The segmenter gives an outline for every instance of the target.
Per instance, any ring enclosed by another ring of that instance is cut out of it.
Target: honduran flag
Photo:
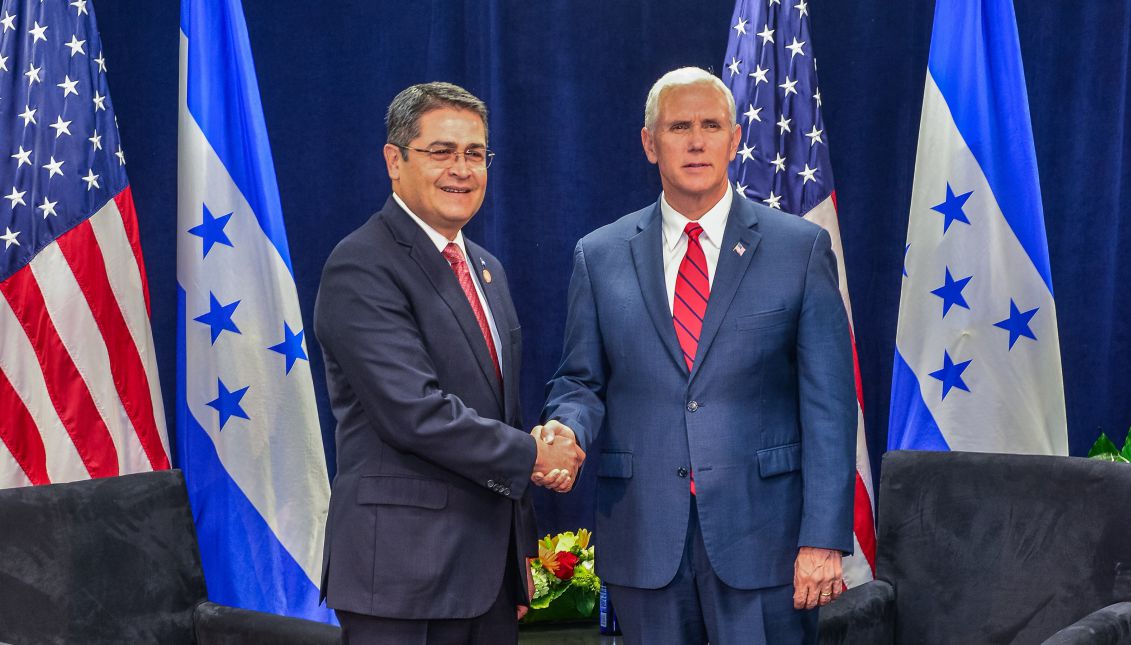
[[[178,293],[179,297],[177,439],[181,467],[185,470],[210,599],[223,604],[331,622],[333,612],[317,603],[329,487],[297,294],[246,27],[239,0],[181,0],[178,222]]]
[[[1011,0],[955,0],[937,3],[926,80],[906,246],[893,373],[888,448],[1055,454],[1067,454],[1066,420],[1057,324],[1034,146],[1015,18]]]

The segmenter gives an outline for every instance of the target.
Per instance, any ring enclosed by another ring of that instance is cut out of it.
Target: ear
[[[399,166],[404,161],[401,155],[401,149],[391,144],[385,144],[383,148],[383,154],[386,164],[388,174],[391,180],[395,181],[399,179]]]
[[[643,148],[647,158],[651,164],[656,164],[658,160],[655,149],[655,141],[649,130],[646,127],[641,129],[641,139]]]
[[[735,158],[742,136],[742,129],[740,124],[735,124],[729,149],[729,159],[732,160]]]

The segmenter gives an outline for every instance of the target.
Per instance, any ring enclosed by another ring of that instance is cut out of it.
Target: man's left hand
[[[810,609],[828,604],[840,596],[845,587],[842,575],[842,555],[840,551],[813,547],[800,547],[795,563],[794,586],[794,607],[799,610]]]

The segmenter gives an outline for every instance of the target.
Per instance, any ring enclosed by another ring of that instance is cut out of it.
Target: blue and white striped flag
[[[317,602],[329,486],[300,312],[273,164],[240,0],[181,0],[178,225],[178,290],[179,294],[177,439],[180,466],[186,474],[210,599],[223,604],[331,622],[333,613]]]
[[[1055,454],[1067,454],[1066,419],[1057,323],[1034,147],[1015,17],[1011,0],[955,0],[937,3],[923,104],[907,240],[894,362],[888,448]]]

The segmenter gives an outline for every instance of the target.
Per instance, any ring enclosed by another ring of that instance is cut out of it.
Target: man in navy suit
[[[663,190],[658,202],[588,234],[575,247],[562,365],[548,387],[546,431],[573,438],[587,451],[598,438],[596,528],[598,573],[607,584],[628,644],[739,644],[816,642],[816,607],[834,600],[842,591],[841,556],[852,551],[853,444],[856,412],[849,334],[829,234],[814,224],[750,201],[732,191],[726,172],[741,139],[731,92],[720,80],[698,68],[683,68],[659,78],[648,96],[641,138],[647,158],[659,168]]]
[[[460,87],[445,83],[429,83],[404,89],[391,103],[386,118],[388,137],[383,153],[394,192],[383,208],[337,246],[326,263],[315,309],[315,329],[325,357],[328,384],[335,417],[338,469],[331,491],[321,592],[340,617],[344,643],[491,645],[517,642],[516,615],[521,618],[532,592],[526,558],[537,555],[534,519],[527,486],[533,475],[561,492],[567,490],[585,454],[564,438],[548,444],[519,429],[520,328],[501,264],[460,232],[483,203],[489,160],[485,104]]]

